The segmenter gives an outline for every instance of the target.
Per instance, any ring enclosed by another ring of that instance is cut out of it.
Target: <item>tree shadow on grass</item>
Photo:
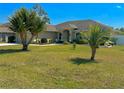
[[[1,49],[0,52],[0,54],[7,54],[11,53],[9,54],[13,53],[24,52],[28,52],[29,50],[28,51],[24,51],[21,49]]]
[[[120,49],[120,51],[124,51],[124,49]]]
[[[98,62],[94,60],[95,61],[89,60],[91,59],[78,58],[73,58],[69,60],[74,64],[80,65],[83,64],[89,64],[94,63],[98,63]]]

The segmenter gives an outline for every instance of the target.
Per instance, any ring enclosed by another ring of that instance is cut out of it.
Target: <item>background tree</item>
[[[45,11],[44,10],[41,6],[40,4],[35,4],[33,7],[33,11],[35,11],[41,18],[45,23],[46,21],[46,24],[50,24],[50,18],[48,16],[47,12]],[[38,35],[37,33],[36,40],[37,44],[39,42]]]
[[[106,40],[105,37],[109,37],[110,36],[109,31],[104,30],[98,25],[94,25],[89,27],[89,31],[86,33],[82,33],[83,38],[86,39],[90,46],[92,52],[91,55],[91,60],[94,60],[95,59],[96,49],[99,47],[100,43],[105,41]]]
[[[48,24],[50,24],[50,18],[48,16],[47,12],[45,11],[44,10],[41,6],[40,4],[36,4],[33,6],[33,10],[40,16],[41,16],[42,20]]]
[[[124,32],[124,28],[122,27],[120,28],[115,28],[115,30],[119,31]]]
[[[124,32],[124,28],[122,27],[121,26],[120,31]]]
[[[115,28],[115,30],[121,30],[119,28]]]
[[[31,42],[34,37],[38,35],[38,33],[39,33],[44,30],[45,26],[47,22],[48,21],[44,20],[42,16],[37,14],[37,12],[33,10],[28,10],[24,8],[22,8],[18,10],[13,16],[9,18],[9,23],[10,23],[9,27],[12,31],[17,32],[20,36],[21,42],[23,46],[22,50],[28,50],[28,46]],[[30,33],[31,35],[29,39],[29,37]]]

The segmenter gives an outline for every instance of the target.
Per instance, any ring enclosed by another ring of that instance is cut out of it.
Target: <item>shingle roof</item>
[[[0,33],[16,33],[12,31],[7,27],[9,26],[5,26],[1,25],[0,28]]]
[[[96,24],[100,25],[103,29],[111,29],[111,27],[107,26],[92,20],[79,20],[75,21],[70,21],[66,22],[56,25],[56,28],[61,31],[62,30],[69,28],[68,29],[70,28],[70,24],[75,25],[75,27],[79,28],[78,29],[78,30],[83,31],[87,31],[90,25],[95,25]]]
[[[12,31],[8,28],[9,24],[2,24],[4,25],[0,25],[0,33],[16,33]],[[46,30],[46,31],[57,32],[58,32],[55,26],[53,25],[47,25]]]
[[[54,25],[47,25],[47,31],[58,32],[58,31]]]
[[[110,27],[95,21],[91,20],[77,20],[75,21],[70,21],[66,22],[56,25],[47,25],[46,31],[53,32],[57,32],[65,30],[63,29],[77,28],[79,29],[77,30],[84,31],[88,31],[88,29],[90,25],[99,24],[102,28],[107,29],[113,29]],[[14,33],[14,32],[8,29],[8,25],[10,24],[6,23],[8,24],[4,24],[0,26],[0,32],[13,33]]]

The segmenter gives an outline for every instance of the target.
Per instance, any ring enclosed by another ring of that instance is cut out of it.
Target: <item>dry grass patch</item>
[[[124,88],[124,47],[122,46],[116,46],[112,48],[102,48],[98,49],[96,57],[97,60],[92,62],[87,59],[90,57],[90,48],[86,46],[82,46],[78,45],[75,51],[72,47],[71,45],[64,45],[62,46],[48,46],[44,47],[38,46],[30,46],[30,51],[24,52],[20,51],[21,47],[22,46],[10,46],[0,47],[0,88]]]

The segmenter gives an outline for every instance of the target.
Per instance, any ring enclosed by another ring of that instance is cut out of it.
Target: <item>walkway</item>
[[[62,44],[29,44],[32,46],[51,46],[60,45],[64,45]]]
[[[7,46],[14,45],[18,45],[20,44],[10,43],[0,43],[0,46]]]
[[[59,45],[63,45],[61,44],[40,44],[42,45],[38,44],[29,44],[32,46],[50,46]],[[18,45],[20,44],[10,43],[0,43],[0,46],[7,46],[14,45]]]

